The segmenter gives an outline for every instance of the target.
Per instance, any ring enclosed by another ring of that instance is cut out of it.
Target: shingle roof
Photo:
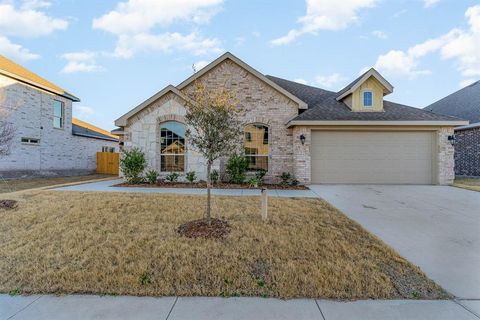
[[[424,110],[404,105],[384,100],[384,112],[352,112],[350,108],[344,103],[335,99],[339,93],[318,88],[271,76],[266,76],[270,79],[308,104],[308,110],[298,115],[294,120],[307,121],[312,120],[337,121],[346,120],[369,121],[458,121],[458,118],[438,114]]]
[[[118,141],[118,137],[114,135],[107,131],[85,122],[76,118],[72,118],[72,134],[74,135],[105,140],[112,141]]]
[[[424,108],[426,110],[436,112],[436,113],[454,116],[468,120],[472,123],[480,122],[480,80],[451,94]]]
[[[64,97],[69,99],[73,101],[80,101],[80,99],[74,96],[63,89],[45,79],[25,68],[17,64],[11,60],[0,54],[0,74],[13,78],[17,80],[31,85]]]

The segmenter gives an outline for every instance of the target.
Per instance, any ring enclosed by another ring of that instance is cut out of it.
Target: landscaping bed
[[[0,209],[0,291],[27,294],[41,293],[64,294],[82,293],[120,295],[161,296],[254,296],[286,298],[373,299],[434,299],[451,297],[421,271],[377,238],[323,200],[299,198],[269,198],[269,221],[262,222],[259,211],[260,197],[224,197],[216,196],[212,198],[212,216],[228,223],[220,222],[229,231],[214,239],[190,238],[179,233],[180,225],[203,218],[206,197],[189,195],[52,191],[31,191],[9,198],[18,201],[16,208],[9,210]]]
[[[262,188],[280,190],[308,190],[309,188],[303,185],[276,184],[260,184],[256,187],[250,185],[246,183],[242,184],[227,183],[221,182],[213,184],[213,189],[260,189]],[[203,181],[190,183],[191,182],[179,182],[159,181],[155,184],[143,183],[137,184],[133,184],[126,182],[114,185],[116,187],[128,187],[165,188],[207,188],[206,182]]]

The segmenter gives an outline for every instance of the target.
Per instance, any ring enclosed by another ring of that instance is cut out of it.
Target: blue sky
[[[261,72],[336,91],[359,75],[367,67],[375,66],[395,87],[394,93],[388,96],[389,100],[417,107],[422,107],[480,78],[480,5],[479,1],[457,0],[341,0],[276,0],[126,0],[122,1],[106,0],[26,0],[22,1],[0,0],[0,52],[81,98],[82,102],[74,104],[74,116],[107,129],[112,129],[114,120],[169,84],[177,85],[192,73],[192,63],[200,67],[226,51],[231,52]]]

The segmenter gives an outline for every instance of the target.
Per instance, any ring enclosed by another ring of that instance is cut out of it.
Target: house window
[[[160,124],[160,171],[165,172],[183,172],[185,169],[185,127],[182,123],[174,121],[168,121]]]
[[[30,138],[22,137],[21,140],[22,143],[33,144],[39,144],[40,140],[35,138]]]
[[[372,107],[373,105],[373,92],[371,91],[364,91],[363,94],[363,103],[364,107]]]
[[[102,152],[106,152],[113,153],[115,152],[115,147],[102,146]]]
[[[53,124],[54,128],[63,128],[64,118],[64,107],[63,102],[56,100],[54,100],[54,105],[53,103],[54,109]]]
[[[268,132],[269,130],[267,126],[260,124],[252,124],[245,126],[244,133],[245,133],[244,148],[245,156],[249,163],[248,170],[268,170],[268,159],[269,151]]]

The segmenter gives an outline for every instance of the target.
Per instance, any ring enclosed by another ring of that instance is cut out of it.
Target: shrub
[[[219,180],[219,171],[217,170],[212,170],[211,175],[210,173],[210,178],[213,184],[216,184]]]
[[[246,157],[239,155],[233,155],[228,159],[226,167],[226,171],[229,177],[230,182],[233,183],[239,184],[244,182],[246,177],[246,172],[248,168],[248,161]]]
[[[177,182],[178,178],[179,178],[180,174],[176,172],[171,172],[173,173],[169,173],[165,178],[167,181],[172,182]]]
[[[280,174],[280,179],[282,180],[282,184],[288,184],[291,178],[291,174],[287,172],[282,172],[281,176]]]
[[[148,183],[153,184],[155,184],[157,181],[159,174],[156,170],[151,169],[146,172],[145,177]]]
[[[190,171],[186,173],[186,177],[187,181],[190,181],[188,182],[193,183],[196,179],[196,172],[194,171]]]
[[[259,181],[256,177],[252,177],[248,180],[247,184],[248,182],[249,187],[255,188],[258,187]]]
[[[255,173],[255,178],[258,179],[259,183],[263,183],[263,180],[267,172],[266,170],[262,169],[261,169]]]
[[[300,182],[296,179],[292,179],[290,182],[291,187],[292,186],[296,186],[299,185]]]
[[[146,161],[144,153],[138,148],[131,148],[133,149],[124,151],[123,157],[120,162],[120,166],[123,173],[128,182],[133,184],[137,184],[142,182],[142,178],[141,176],[146,167]]]

